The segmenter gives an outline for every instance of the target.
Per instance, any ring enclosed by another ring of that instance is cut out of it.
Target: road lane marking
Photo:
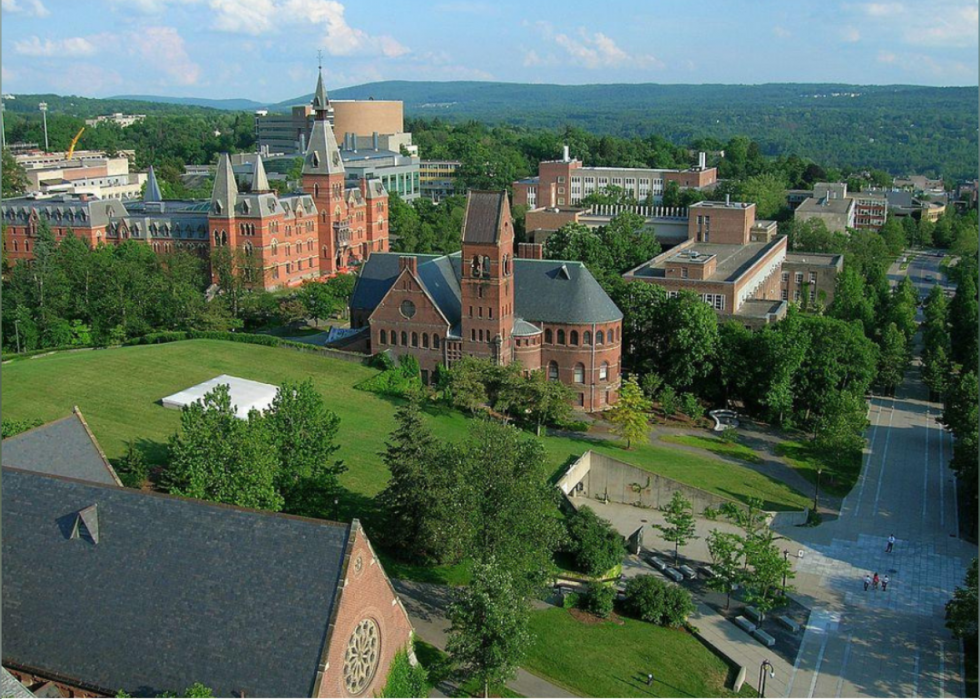
[[[878,506],[884,475],[887,458],[888,449],[890,441],[892,423],[895,411],[894,406],[894,399],[893,397],[891,411],[889,419],[888,431],[886,435],[885,443],[882,455],[881,466],[878,476],[878,482],[876,490],[872,516],[876,516],[878,512]]]
[[[839,672],[838,680],[836,686],[836,690],[835,697],[839,698],[841,695],[844,678],[844,674],[846,669],[851,649],[853,634],[850,634],[847,639],[844,654]]]
[[[874,451],[877,432],[881,417],[884,407],[882,403],[878,404],[878,413],[876,417],[875,425],[872,432],[867,459],[861,474],[860,481],[861,482],[858,495],[858,501],[854,511],[855,516],[859,515],[864,490]]]
[[[823,635],[823,640],[821,644],[810,685],[807,697],[810,699],[813,697],[820,671],[825,651],[830,635],[828,631],[825,631]]]
[[[791,692],[800,663],[807,640],[811,634],[808,628],[804,633],[803,641],[802,639],[789,681],[786,688],[785,697],[789,697]]]

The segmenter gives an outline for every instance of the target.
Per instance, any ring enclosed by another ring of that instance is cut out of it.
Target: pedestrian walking
[[[891,553],[895,544],[896,540],[893,534],[888,537],[888,540],[885,551],[887,553]]]
[[[886,574],[882,579],[881,583],[882,585],[882,590],[883,592],[887,590],[887,588],[889,581],[889,576]]]
[[[877,591],[879,584],[880,581],[879,576],[877,572],[875,572],[872,579],[872,586],[875,591]]]
[[[648,686],[652,686],[654,679],[654,677],[652,673],[648,673],[647,678],[647,684]]]
[[[864,590],[866,591],[868,590],[870,585],[871,585],[872,579],[870,575],[866,575],[864,579]]]

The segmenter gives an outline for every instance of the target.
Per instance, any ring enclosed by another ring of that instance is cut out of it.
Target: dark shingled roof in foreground
[[[88,429],[77,408],[71,416],[32,429],[4,440],[1,447],[3,465],[36,472],[69,477],[109,485],[122,485]]]
[[[532,323],[561,323],[582,324],[611,322],[622,319],[622,313],[582,263],[516,258],[514,262],[515,296],[515,314]],[[461,319],[460,292],[461,254],[455,253],[446,257],[417,255],[419,276],[453,326]],[[351,301],[351,309],[374,311],[399,275],[398,253],[372,253],[362,268]],[[452,277],[446,272],[451,265]]]
[[[483,191],[471,190],[468,194],[467,204],[463,227],[463,243],[492,244],[498,241],[501,214],[507,205],[507,194],[503,191]]]
[[[4,467],[2,496],[3,566],[3,664],[73,678],[114,695],[119,689],[140,697],[180,691],[197,681],[212,688],[215,696],[310,697],[327,634],[350,533],[350,525],[277,515],[35,473]],[[98,513],[98,543],[70,536],[79,510],[95,505]]]

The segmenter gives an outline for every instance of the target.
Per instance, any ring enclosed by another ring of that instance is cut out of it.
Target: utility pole
[[[39,109],[42,113],[44,136],[44,140],[45,152],[47,152],[49,148],[48,135],[46,120],[46,113],[49,105],[45,102],[41,102],[39,105]]]

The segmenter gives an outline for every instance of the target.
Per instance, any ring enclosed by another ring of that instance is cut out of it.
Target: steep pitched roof
[[[228,153],[222,153],[219,157],[215,179],[212,191],[211,204],[211,212],[227,216],[232,215],[238,198],[238,188]]]
[[[119,689],[135,695],[154,696],[200,682],[212,688],[216,696],[310,696],[322,658],[353,526],[237,508],[159,494],[113,487],[3,467],[3,664],[73,678],[114,695]],[[71,536],[81,511],[96,504],[98,509],[98,541]]]
[[[484,191],[472,190],[468,193],[463,225],[463,244],[472,243],[477,244],[496,243],[499,238],[499,232],[502,216],[508,205],[506,191]]]
[[[622,319],[622,313],[584,265],[580,262],[522,259],[514,259],[515,299],[515,314],[531,323],[547,322],[583,324],[609,322]],[[446,256],[417,255],[419,276],[450,322],[455,325],[461,317],[460,299],[461,253]],[[393,253],[373,253],[363,265],[351,299],[351,309],[373,311],[385,296],[399,274],[398,258],[404,255]]]
[[[257,154],[255,162],[253,165],[253,171],[250,191],[253,193],[263,193],[271,190],[264,166],[260,155]]]
[[[322,72],[318,73],[318,79],[312,102],[313,109],[318,110],[325,110],[329,105],[327,94],[323,81]]]
[[[156,178],[154,170],[152,165],[150,165],[148,172],[145,190],[143,200],[145,202],[163,202],[163,197],[159,185]]]
[[[121,482],[88,427],[77,406],[71,416],[40,426],[9,438],[2,442],[2,465],[45,474],[64,476],[112,486],[121,486]]]
[[[315,120],[311,129],[310,138],[304,160],[303,174],[318,174],[322,175],[335,174],[345,174],[345,169],[338,145],[332,128],[326,120]]]

